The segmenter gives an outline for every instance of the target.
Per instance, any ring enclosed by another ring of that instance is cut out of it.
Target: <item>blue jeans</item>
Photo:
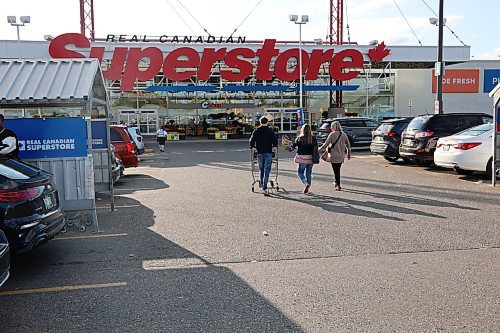
[[[272,162],[272,153],[260,153],[262,154],[258,154],[258,162],[260,173],[260,181],[261,186],[263,189],[267,189],[267,184],[269,180],[269,175],[271,170]]]
[[[297,174],[300,179],[303,183],[307,183],[307,184],[311,185],[312,179],[312,172],[313,164],[299,164],[298,167]],[[305,171],[305,175],[304,177],[304,173]]]

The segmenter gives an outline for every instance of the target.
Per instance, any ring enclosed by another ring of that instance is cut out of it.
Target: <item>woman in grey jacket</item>
[[[326,149],[330,150],[326,157],[325,161],[331,163],[335,178],[335,190],[341,191],[340,174],[341,167],[346,157],[349,161],[351,157],[351,147],[350,142],[347,135],[343,132],[341,126],[339,122],[335,121],[331,125],[332,132],[331,132],[323,145],[319,149],[320,153]]]

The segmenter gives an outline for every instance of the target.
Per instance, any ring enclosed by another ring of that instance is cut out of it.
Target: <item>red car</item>
[[[111,143],[115,149],[115,153],[122,161],[125,168],[130,167],[139,167],[139,160],[137,156],[137,152],[134,145],[133,141],[130,135],[127,130],[127,126],[117,125],[111,125],[110,128],[110,135]]]

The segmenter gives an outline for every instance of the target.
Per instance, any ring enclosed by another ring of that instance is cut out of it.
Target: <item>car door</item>
[[[123,160],[128,154],[127,148],[124,139],[123,139],[121,134],[119,131],[119,129],[111,127],[110,130],[110,136],[111,142],[115,148],[115,154],[117,155]]]

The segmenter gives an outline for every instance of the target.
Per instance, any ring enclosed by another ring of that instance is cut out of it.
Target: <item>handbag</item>
[[[329,146],[326,151],[322,154],[321,159],[325,160],[323,161],[328,161],[330,159],[331,151],[335,146],[339,140],[342,134],[342,132],[340,132],[339,136],[337,138],[334,143]]]
[[[317,138],[313,138],[313,146],[312,163],[315,164],[319,164],[320,160],[320,156],[318,148],[318,143],[316,139]]]
[[[312,155],[302,155],[296,154],[294,158],[294,162],[296,163],[309,165],[307,164],[313,164],[313,162]]]

